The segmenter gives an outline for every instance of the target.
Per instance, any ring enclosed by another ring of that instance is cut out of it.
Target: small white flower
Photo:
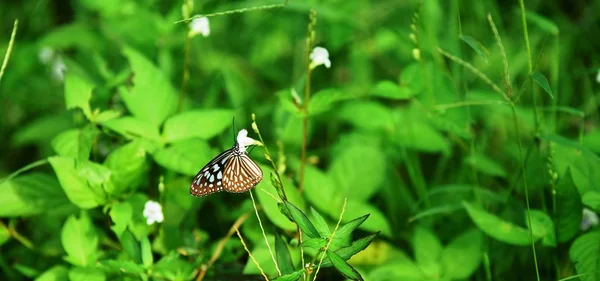
[[[313,69],[318,66],[322,64],[325,65],[326,68],[330,68],[331,64],[331,63],[329,59],[329,55],[328,50],[322,47],[315,47],[310,54],[309,57],[311,61],[310,68]]]
[[[39,54],[39,58],[42,63],[47,64],[54,58],[55,52],[52,48],[48,47],[44,47],[40,50]]]
[[[251,145],[255,145],[260,143],[259,142],[251,138],[247,137],[248,133],[247,130],[243,129],[241,130],[240,130],[237,136],[237,142],[239,146],[240,151],[245,152],[246,148]]]
[[[600,220],[597,214],[593,211],[587,208],[583,208],[583,215],[581,225],[581,230],[585,231],[594,226],[599,224]]]
[[[150,225],[156,222],[160,223],[163,222],[164,218],[161,205],[157,202],[149,200],[145,204],[144,208],[143,215],[147,220],[147,224]]]
[[[59,81],[63,81],[65,72],[67,69],[67,67],[61,57],[56,57],[53,62],[51,68],[52,77],[56,80]]]
[[[209,36],[210,32],[209,21],[207,17],[198,17],[200,18],[195,18],[190,22],[189,27],[190,27],[189,36],[192,37],[198,34],[202,34],[205,37]]]
[[[599,68],[596,78],[597,83],[600,83],[600,70]]]

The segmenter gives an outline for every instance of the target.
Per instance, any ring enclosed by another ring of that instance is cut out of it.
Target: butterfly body
[[[235,193],[241,193],[249,190],[256,186],[262,179],[263,173],[259,166],[250,158],[245,150],[248,145],[245,139],[247,134],[246,130],[242,130],[238,135],[237,140],[232,148],[223,152],[217,156],[202,168],[194,178],[190,187],[190,194],[194,196],[204,196],[225,190],[225,191]]]

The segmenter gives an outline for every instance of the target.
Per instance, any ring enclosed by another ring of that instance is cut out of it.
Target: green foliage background
[[[227,1],[84,0],[78,1],[0,1],[0,54],[6,54],[7,64],[0,80],[0,280],[261,280],[261,272],[280,281],[317,276],[317,280],[600,280],[600,228],[581,228],[591,220],[582,216],[583,208],[600,212],[600,131],[598,127],[599,1],[336,1]],[[202,198],[189,196],[189,185],[196,172],[215,155],[232,146],[232,118],[236,129],[246,128],[257,139],[250,115],[254,114],[265,144],[272,154],[266,157],[264,147],[257,147],[249,155],[261,165],[266,177],[253,191],[259,207],[254,208],[249,195],[221,193]],[[209,36],[188,36],[188,16],[212,13]],[[319,66],[307,72],[309,45],[328,48],[332,67]],[[164,222],[148,225],[142,213],[147,200],[161,202]],[[252,255],[251,259],[231,225],[241,225],[240,234]],[[14,19],[19,19],[12,50],[9,45]],[[311,9],[316,12],[316,24],[309,25]],[[302,243],[299,247],[298,228],[302,229]],[[278,196],[284,187],[288,199]],[[261,228],[254,210],[263,218]],[[320,257],[325,261],[316,275]],[[306,142],[307,158],[301,157]],[[269,160],[273,160],[279,180]]]

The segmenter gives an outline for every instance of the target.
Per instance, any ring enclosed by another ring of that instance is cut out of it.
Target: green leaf
[[[337,254],[345,260],[347,260],[359,252],[367,248],[376,237],[378,236],[379,232],[374,234],[361,238],[352,242],[351,246],[341,248],[337,250],[335,250],[336,254]],[[328,267],[332,266],[331,261],[326,257],[323,261],[321,265],[323,267]]]
[[[48,143],[53,138],[64,131],[73,127],[73,117],[69,114],[56,114],[43,116],[25,124],[21,124],[12,137],[12,144],[16,147],[29,144]]]
[[[6,226],[7,225],[1,224],[0,225],[0,246],[7,242],[10,238],[11,236],[10,232]]]
[[[92,84],[76,74],[72,72],[68,72],[65,76],[65,101],[67,109],[78,108],[82,109],[84,114],[88,120],[91,119],[90,98],[91,100],[92,91],[94,87]]]
[[[147,180],[147,173],[149,169],[149,164],[146,159],[147,149],[142,140],[134,140],[112,151],[105,160],[104,165],[112,171],[112,179],[116,187],[117,193],[118,194],[125,190],[134,190]]]
[[[553,22],[547,18],[543,16],[531,11],[527,11],[526,13],[526,17],[528,21],[537,26],[542,30],[553,35],[558,36],[560,30],[558,26]]]
[[[326,252],[327,256],[331,261],[334,267],[345,277],[352,280],[363,280],[362,276],[351,266],[341,257],[333,251],[327,250]]]
[[[322,237],[326,237],[330,235],[331,233],[328,225],[324,218],[313,208],[311,206],[310,210],[310,214],[311,220]]]
[[[405,123],[396,125],[395,132],[393,139],[397,145],[425,152],[434,152],[449,153],[450,149],[450,145],[444,136],[436,129],[427,123],[420,121],[407,124]]]
[[[369,214],[369,219],[367,220],[358,227],[361,229],[373,232],[380,231],[384,235],[389,238],[393,237],[391,226],[389,220],[389,216],[385,214],[378,208],[369,203],[361,201],[352,200],[348,200],[344,217],[349,218],[354,218],[365,215],[365,213]],[[328,214],[333,217],[339,217],[339,209],[334,209],[332,206],[332,211]],[[334,211],[338,211],[337,215]]]
[[[352,232],[364,222],[371,215],[369,214],[362,216],[352,220],[346,223],[337,229],[334,239],[338,238],[339,239],[343,239],[349,237],[351,237]]]
[[[338,118],[353,125],[363,130],[374,131],[380,130],[378,131],[390,132],[394,130],[393,114],[390,108],[374,101],[361,101],[349,102],[341,106],[336,112]]]
[[[36,278],[35,281],[59,281],[68,280],[68,268],[62,265],[57,265],[47,270]]]
[[[588,191],[583,195],[582,200],[583,204],[596,211],[600,211],[600,192],[596,191]]]
[[[52,140],[51,144],[53,148],[59,156],[66,156],[75,158],[80,161],[88,160],[92,147],[95,138],[98,134],[98,130],[93,126],[87,126],[82,129],[74,129],[63,132]]]
[[[166,142],[174,142],[186,139],[193,138],[210,139],[220,134],[232,124],[233,112],[232,110],[222,109],[212,109],[208,110],[198,110],[183,112],[168,119],[165,123],[162,135]]]
[[[541,87],[542,87],[549,96],[553,99],[554,99],[554,97],[551,89],[547,79],[546,78],[542,73],[536,71],[531,74],[532,79]]]
[[[336,104],[342,101],[354,98],[351,94],[341,91],[340,89],[331,88],[318,91],[317,93],[313,94],[309,102],[309,109],[308,111],[310,116],[317,115],[328,111],[334,108]]]
[[[63,227],[61,235],[61,239],[63,247],[68,256],[64,259],[77,266],[89,266],[95,264],[97,257],[97,249],[99,242],[99,238],[97,233],[91,220],[85,211],[82,211],[80,217],[78,218],[72,215],[67,219]]]
[[[31,173],[4,181],[0,185],[0,189],[2,193],[0,197],[0,217],[17,217],[34,215],[52,211],[61,208],[68,208],[73,207],[55,178],[45,174],[37,173]]]
[[[531,240],[529,232],[527,229],[506,221],[477,207],[466,202],[463,202],[463,205],[467,211],[467,212],[475,224],[485,233],[493,238],[509,244],[522,246],[531,245]]]
[[[113,205],[109,211],[109,215],[113,223],[114,224],[110,227],[119,238],[127,228],[127,227],[132,220],[133,209],[130,203],[126,202],[120,202]]]
[[[340,197],[347,197],[354,200],[361,201],[365,201],[372,197],[379,189],[384,181],[387,161],[385,155],[376,147],[357,144],[351,146],[336,154],[333,162],[330,166],[328,173],[336,182],[336,193]],[[361,166],[356,164],[361,162]]]
[[[189,139],[176,142],[168,147],[160,149],[154,154],[154,160],[160,165],[168,169],[190,176],[194,176],[201,169],[203,165],[209,161],[215,156],[213,152],[206,141],[198,139]]]
[[[139,137],[158,142],[162,141],[161,140],[158,129],[158,127],[146,121],[140,119],[136,117],[128,116],[115,119],[111,119],[107,121],[100,123],[105,127],[129,139],[138,138]]]
[[[470,36],[462,35],[460,35],[459,38],[466,43],[487,63],[488,63],[488,58],[487,54],[488,52],[482,44],[478,41]]]
[[[305,248],[311,248],[317,250],[322,248],[326,246],[327,244],[327,242],[326,238],[311,238],[303,241],[300,245]]]
[[[369,280],[376,281],[392,280],[413,281],[417,281],[430,280],[424,277],[419,267],[405,254],[401,252],[401,255],[385,263],[380,265],[378,264],[369,274]],[[437,279],[440,280],[445,280],[443,279]]]
[[[332,179],[332,178],[314,166],[306,165],[305,170],[305,181],[304,186],[305,190],[304,194],[310,203],[318,209],[329,214],[334,210],[339,216],[339,212],[343,203],[342,199],[336,194],[336,190],[333,188],[335,184]],[[327,187],[329,188],[322,188]]]
[[[294,205],[290,202],[286,201],[284,203],[289,210],[292,216],[296,222],[300,227],[305,235],[306,235],[311,238],[316,238],[320,237],[319,233],[318,232],[314,226],[309,220],[307,216],[299,209]]]
[[[422,227],[416,227],[413,236],[413,247],[415,255],[415,259],[418,265],[424,274],[430,278],[440,276],[441,272],[440,256],[442,251],[442,246],[440,241],[431,230]]]
[[[110,110],[100,112],[97,116],[96,115],[92,121],[96,123],[102,123],[120,117],[122,113],[120,111]]]
[[[103,190],[95,188],[89,184],[88,186],[89,179],[80,173],[81,171],[81,167],[75,167],[76,160],[68,157],[50,157],[49,160],[65,193],[71,202],[81,208],[86,209],[90,209],[102,204],[106,201],[106,195]]]
[[[159,276],[161,276],[169,280],[190,280],[194,278],[195,268],[194,264],[180,258],[179,258],[177,254],[170,254],[162,257],[154,266],[152,270],[154,274],[155,273]]]
[[[559,180],[556,186],[556,212],[555,216],[556,228],[556,233],[558,242],[567,242],[579,232],[582,219],[582,211],[583,207],[581,197],[573,181],[571,173],[568,168],[567,171]]]
[[[580,274],[579,278],[583,281],[591,281],[600,280],[600,231],[597,230],[586,234],[579,237],[574,241],[569,250],[569,257],[574,264],[578,274]]]
[[[442,251],[441,256],[442,267],[445,276],[453,280],[464,280],[469,278],[477,269],[480,265],[482,260],[482,236],[480,232],[476,230],[469,230],[454,238]]]
[[[531,228],[533,235],[536,239],[538,238],[542,238],[542,244],[546,246],[552,247],[556,247],[556,236],[554,230],[554,224],[550,216],[542,211],[533,209],[530,211],[531,221]],[[525,221],[528,222],[527,212],[525,212]],[[529,226],[529,222],[527,225]]]
[[[131,48],[124,48],[123,53],[129,61],[134,74],[133,79],[134,86],[128,91],[122,91],[121,95],[129,111],[139,119],[147,122],[155,127],[159,127],[167,117],[176,111],[177,103],[177,93],[170,83],[167,76],[162,73],[153,63],[136,50]]]
[[[287,246],[279,233],[275,233],[275,249],[276,259],[282,274],[293,273],[295,269],[293,264],[289,250]]]
[[[304,274],[304,270],[302,269],[288,274],[285,274],[274,279],[271,280],[275,281],[296,281]]]
[[[101,264],[107,271],[112,272],[118,274],[122,273],[139,274],[145,272],[145,269],[141,265],[137,264],[130,260],[102,260]]]
[[[555,155],[553,162],[556,168],[556,172],[560,175],[564,174],[569,166],[573,182],[574,182],[580,194],[584,195],[591,190],[600,190],[600,157],[588,149],[582,146],[577,142],[565,138],[557,135],[541,135],[540,137],[543,139],[554,142]]]
[[[290,231],[296,231],[296,226],[285,214],[289,211],[278,198],[278,192],[272,184],[265,180],[262,180],[254,190],[259,202],[263,207],[264,212],[272,223],[281,228]],[[304,209],[306,204],[303,198],[296,187],[294,185],[292,180],[286,177],[281,178],[286,191],[288,201],[302,209]],[[265,172],[272,171],[271,167],[260,165],[261,169]]]
[[[477,153],[471,155],[467,157],[464,161],[475,169],[484,174],[490,175],[491,176],[506,177],[506,172],[503,167],[503,166],[493,161],[493,160],[482,154]]]
[[[396,100],[406,100],[412,98],[414,95],[410,88],[406,87],[400,86],[394,82],[385,80],[377,83],[374,88],[371,92],[371,96],[386,98]]]
[[[82,267],[74,267],[69,270],[69,280],[72,281],[105,281],[106,277],[103,271],[97,268],[89,267],[84,268]]]
[[[152,249],[149,238],[145,235],[141,240],[141,257],[144,267],[148,268],[153,265],[154,261],[153,255],[152,253]]]

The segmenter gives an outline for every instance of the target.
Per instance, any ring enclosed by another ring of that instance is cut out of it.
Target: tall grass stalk
[[[6,51],[2,65],[0,69],[0,81],[1,81],[8,63],[12,50],[14,44],[18,26],[18,19],[16,19],[13,25],[13,29],[11,33],[11,37]]]
[[[250,191],[249,191],[253,206],[254,210],[260,226],[262,233],[264,239],[268,250],[274,263],[276,269],[280,277],[282,275],[275,257],[269,243],[267,238],[265,232],[260,216],[257,209],[255,200],[251,189]]]
[[[257,6],[237,9],[229,10],[221,12],[212,13],[199,15],[192,17],[180,20],[175,22],[177,25],[177,23],[188,22],[194,19],[202,17],[211,17],[229,15],[233,14],[250,12],[281,8],[287,6],[287,1],[283,2],[285,3],[279,4],[274,4]]]
[[[310,85],[312,68],[311,64],[310,55],[314,42],[316,22],[316,11],[311,8],[306,45],[306,77],[304,98],[303,105],[302,109],[304,114],[302,122],[302,138],[301,157],[299,181],[298,189],[301,193],[303,189],[306,160],[306,154],[308,134],[309,103],[310,99],[311,90]]]
[[[326,245],[326,246],[322,252],[322,254],[317,267],[314,274],[313,281],[316,281],[316,279],[322,263],[326,255],[326,251],[327,251],[336,233],[343,218],[344,213],[345,213],[347,201],[347,197],[345,197],[341,212],[335,228],[330,236]],[[317,258],[318,254],[314,256]]]
[[[257,267],[266,281],[269,281],[268,277],[266,275],[260,265],[251,253],[248,248],[245,242],[238,229],[235,229],[235,231],[241,242],[243,246],[243,247],[253,262]]]

